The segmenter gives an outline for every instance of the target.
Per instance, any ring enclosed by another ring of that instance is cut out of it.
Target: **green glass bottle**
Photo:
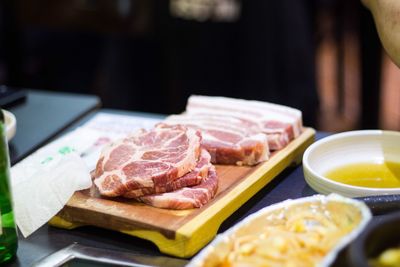
[[[17,250],[18,242],[18,238],[14,218],[12,200],[12,194],[10,188],[10,162],[9,158],[8,145],[6,137],[6,129],[4,115],[2,110],[0,108],[0,219],[0,264],[7,261],[11,259],[15,256]]]

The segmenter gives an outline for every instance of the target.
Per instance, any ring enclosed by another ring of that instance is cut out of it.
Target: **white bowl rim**
[[[361,136],[365,136],[384,135],[382,134],[396,136],[400,138],[400,132],[387,130],[356,130],[354,131],[350,131],[338,133],[328,136],[319,140],[315,142],[307,148],[303,155],[303,161],[302,159],[303,168],[309,172],[315,177],[316,177],[322,182],[329,185],[348,189],[353,191],[368,193],[391,194],[399,194],[400,187],[394,188],[375,188],[365,187],[350,185],[334,181],[323,176],[319,174],[310,167],[308,159],[310,155],[317,147],[321,145],[335,140],[344,138],[348,137]]]
[[[7,141],[9,142],[15,136],[16,132],[16,128],[17,124],[15,115],[11,112],[7,110],[3,109],[2,109],[4,116],[6,129],[6,133]]]

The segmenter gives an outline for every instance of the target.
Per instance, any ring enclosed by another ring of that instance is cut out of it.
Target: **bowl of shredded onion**
[[[343,197],[335,194],[327,196],[319,195],[291,200],[287,200],[267,207],[249,216],[233,227],[219,235],[190,262],[188,266],[204,267],[223,266],[330,266],[335,260],[338,253],[350,242],[355,239],[368,223],[371,217],[371,213],[364,203],[353,199]]]

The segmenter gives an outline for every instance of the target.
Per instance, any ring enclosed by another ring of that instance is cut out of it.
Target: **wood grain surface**
[[[221,223],[237,209],[289,165],[301,162],[301,157],[306,148],[314,141],[315,131],[310,128],[305,128],[302,134],[283,149],[273,154],[269,160],[253,167],[239,166],[217,165],[218,183],[218,190],[215,198],[202,208],[187,210],[171,210],[156,208],[129,199],[117,198],[103,198],[99,196],[95,188],[76,192],[63,209],[49,223],[54,226],[71,229],[83,225],[91,225],[118,231],[149,240],[155,243],[159,248],[161,252],[180,257],[189,257],[193,255],[208,243],[216,234]]]

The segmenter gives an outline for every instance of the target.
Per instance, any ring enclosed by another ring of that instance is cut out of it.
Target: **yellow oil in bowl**
[[[338,182],[350,185],[363,187],[378,188],[400,188],[400,162],[386,161],[382,163],[359,163],[344,165],[329,171],[325,175],[325,177]]]

